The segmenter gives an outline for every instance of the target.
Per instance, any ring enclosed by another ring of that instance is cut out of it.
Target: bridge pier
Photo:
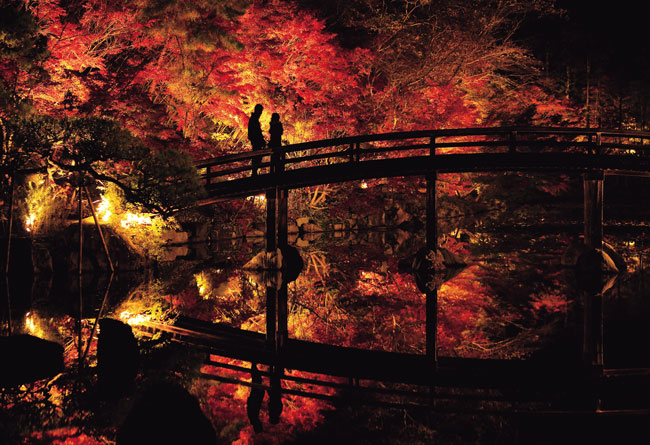
[[[277,229],[276,225],[277,205],[276,197],[277,193],[277,189],[266,190],[266,223],[265,244],[267,253],[275,253],[277,248]]]
[[[602,370],[604,363],[603,336],[603,297],[601,293],[594,294],[587,292],[584,295],[583,311],[584,309],[583,342],[583,363],[589,368],[597,370]]]
[[[603,171],[591,171],[583,175],[584,203],[584,243],[586,247],[598,249],[602,249],[603,237],[603,191],[604,175]]]
[[[583,334],[582,361],[585,367],[593,373],[600,374],[604,365],[603,334],[603,295],[599,290],[589,289],[583,293],[584,297],[583,304]],[[591,171],[583,175],[584,201],[584,245],[589,250],[603,248],[603,207],[604,175],[603,171]],[[601,283],[603,279],[602,267],[599,262],[593,271],[589,272],[591,276],[587,277],[588,280],[593,280],[597,283]],[[596,398],[595,403],[599,403]]]
[[[288,191],[279,187],[266,191],[266,229],[265,240],[266,252],[275,254],[279,248],[284,253],[288,244]],[[281,271],[277,271],[278,287],[267,287],[267,319],[266,323],[267,329],[267,343],[274,351],[279,352],[288,337],[287,283],[283,282]]]

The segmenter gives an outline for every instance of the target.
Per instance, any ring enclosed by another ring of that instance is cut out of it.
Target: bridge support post
[[[603,339],[603,298],[601,293],[594,294],[587,292],[584,299],[584,314],[583,357],[583,363],[589,367],[598,370],[602,369],[604,362]]]
[[[276,328],[277,316],[277,289],[275,283],[271,280],[266,289],[266,340],[268,348],[275,351],[277,346],[277,332]],[[265,247],[267,254],[275,254],[277,249],[276,222],[276,190],[266,190],[266,222]],[[269,273],[274,273],[272,264]]]
[[[288,337],[288,297],[287,284],[283,282],[277,293],[277,311],[276,352],[280,352],[285,344]]]
[[[584,243],[586,247],[598,249],[602,249],[603,237],[603,191],[604,175],[602,171],[592,171],[583,175],[584,199]]]
[[[435,172],[426,176],[426,246],[429,252],[436,252],[437,248],[437,227],[436,204],[436,182],[437,176]],[[426,354],[435,367],[437,363],[437,290],[434,286],[433,290],[426,291]]]
[[[275,253],[277,248],[276,214],[276,189],[266,190],[266,229],[265,238],[266,252],[271,253]]]
[[[279,188],[277,190],[277,231],[278,247],[281,249],[285,249],[288,244],[288,190]]]
[[[266,291],[266,342],[268,350],[275,351],[277,348],[277,332],[276,328],[277,314],[276,307],[277,309],[277,289],[273,286],[267,286]]]
[[[275,254],[278,248],[284,251],[288,244],[288,204],[287,200],[288,190],[277,187],[266,192],[266,252]],[[288,335],[288,328],[287,287],[286,283],[276,283],[276,287],[267,287],[267,342],[274,351],[278,352],[286,342]],[[276,270],[276,280],[282,280],[282,274],[280,270]]]
[[[278,247],[284,254],[288,245],[288,190],[277,187],[277,237]],[[282,283],[278,291],[277,300],[277,337],[278,335],[277,345],[278,351],[282,348],[288,337],[288,309],[287,284],[282,276]]]
[[[600,290],[600,284],[592,289],[590,285],[584,293],[583,312],[583,336],[582,359],[584,366],[589,373],[596,375],[601,375],[604,365],[603,334],[603,296]],[[603,171],[591,171],[583,175],[584,199],[584,244],[587,249],[603,249],[603,207],[604,175]],[[603,276],[602,266],[598,263],[593,270],[586,272],[591,275],[585,278],[602,284]],[[589,393],[590,403],[595,404],[595,408],[599,408],[600,401],[597,393],[590,389]]]

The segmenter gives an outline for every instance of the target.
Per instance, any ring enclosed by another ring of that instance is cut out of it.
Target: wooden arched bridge
[[[414,131],[347,137],[287,145],[276,151],[278,155],[272,163],[272,150],[239,153],[200,161],[195,164],[202,170],[209,197],[206,202],[258,194],[276,186],[289,189],[343,181],[386,177],[424,175],[432,173],[505,171],[536,171],[585,173],[596,170],[608,174],[641,175],[647,176],[650,172],[650,132],[572,128],[525,127],[501,127]],[[259,155],[264,157],[261,174],[252,177],[252,160]]]
[[[287,247],[287,190],[327,183],[375,178],[422,175],[426,178],[426,248],[433,250],[437,247],[435,186],[438,173],[465,172],[550,172],[580,174],[584,179],[584,230],[586,247],[602,248],[603,183],[605,175],[631,175],[650,176],[650,133],[643,132],[576,128],[534,128],[508,127],[418,131],[347,137],[283,146],[278,149],[234,154],[198,162],[209,196],[202,204],[265,193],[267,209],[266,251],[270,252]],[[437,289],[426,290],[426,355],[418,355],[359,350],[322,345],[287,338],[287,285],[267,287],[266,334],[258,334],[196,321],[186,321],[176,327],[150,326],[153,330],[166,331],[186,342],[205,347],[214,354],[267,364],[280,373],[286,368],[359,379],[374,379],[413,383],[435,387],[478,385],[484,387],[503,386],[524,387],[532,381],[537,389],[560,385],[568,389],[576,384],[587,391],[598,411],[604,392],[619,384],[647,384],[650,369],[628,370],[605,369],[603,361],[603,301],[599,291],[585,291],[582,353],[570,363],[545,363],[514,360],[501,361],[457,359],[437,356]]]
[[[287,243],[287,191],[291,189],[329,183],[376,178],[423,175],[427,180],[426,214],[426,230],[427,248],[436,249],[435,183],[437,173],[472,172],[557,172],[583,175],[585,191],[585,242],[589,247],[602,248],[603,179],[605,175],[650,176],[650,133],[637,131],[576,128],[532,127],[499,127],[412,131],[347,137],[294,144],[261,151],[241,153],[200,161],[195,164],[201,170],[208,196],[201,204],[208,204],[223,200],[266,193],[267,213],[267,248],[272,250]]]

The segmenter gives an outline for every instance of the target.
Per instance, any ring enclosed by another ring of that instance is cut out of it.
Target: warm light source
[[[362,183],[361,181],[360,187],[363,189],[367,189],[368,187],[368,183],[364,181]]]
[[[138,214],[127,212],[122,219],[121,222],[122,227],[129,228],[140,225],[152,225],[152,221],[151,217],[143,214]]]
[[[264,194],[254,196],[250,196],[246,198],[247,200],[252,202],[253,204],[257,206],[261,206],[265,205],[266,201],[266,195]]]
[[[44,338],[45,333],[42,327],[39,319],[35,313],[31,312],[27,312],[25,316],[25,331],[30,334],[40,338]]]
[[[204,299],[209,298],[210,284],[206,273],[201,272],[194,275],[197,285],[200,296]]]
[[[33,213],[29,213],[31,214],[25,219],[25,223],[26,231],[28,232],[32,232],[34,225],[36,217],[37,216]]]
[[[124,311],[120,314],[119,318],[128,324],[134,326],[141,325],[151,320],[150,316],[146,314],[133,314],[128,311]]]
[[[112,214],[111,210],[111,204],[109,200],[103,195],[102,198],[97,208],[97,214],[103,222],[108,222]]]

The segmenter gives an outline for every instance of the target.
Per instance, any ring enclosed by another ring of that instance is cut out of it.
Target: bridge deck
[[[268,150],[235,154],[197,162],[197,167],[204,171],[203,177],[209,196],[202,204],[239,197],[254,195],[275,187],[288,189],[354,180],[388,177],[422,175],[430,173],[524,171],[583,173],[594,170],[603,171],[607,174],[650,176],[650,133],[626,131],[561,128],[509,128],[495,128],[419,131],[350,137],[283,146],[275,152]],[[262,157],[264,161],[258,164],[260,175],[252,176],[253,162],[255,157]]]

